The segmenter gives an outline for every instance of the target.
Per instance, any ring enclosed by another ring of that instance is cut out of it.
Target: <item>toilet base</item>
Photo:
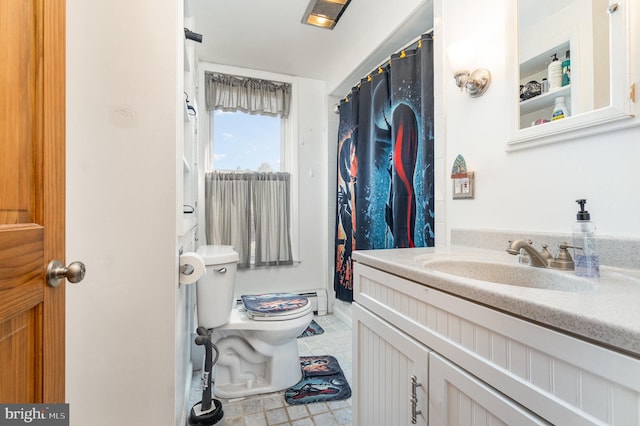
[[[227,399],[274,392],[284,390],[298,383],[302,378],[297,341],[294,340],[285,344],[276,346],[271,356],[261,356],[262,360],[254,359],[249,360],[234,351],[222,350],[215,368],[215,375],[213,391],[215,396]],[[216,344],[219,348],[224,347],[224,338]]]
[[[300,381],[302,377],[301,373],[298,378],[286,385],[277,386],[272,383],[266,383],[260,379],[249,387],[245,384],[229,384],[218,386],[214,386],[214,393],[217,397],[225,399],[230,399],[263,394],[286,390]]]

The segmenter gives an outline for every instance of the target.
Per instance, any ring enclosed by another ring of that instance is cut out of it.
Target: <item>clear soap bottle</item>
[[[586,203],[586,199],[579,199],[575,201],[580,205],[580,210],[577,214],[577,220],[574,225],[573,230],[573,242],[574,250],[575,274],[578,276],[596,278],[600,276],[599,267],[599,257],[597,253],[596,243],[595,239],[596,229],[595,223],[591,221],[589,212],[583,209]]]

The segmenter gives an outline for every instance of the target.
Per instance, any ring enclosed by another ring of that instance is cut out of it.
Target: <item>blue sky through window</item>
[[[217,110],[214,113],[214,144],[213,167],[218,170],[280,171],[280,148],[281,144],[280,127],[280,118],[258,115],[252,115],[240,112],[225,112]]]

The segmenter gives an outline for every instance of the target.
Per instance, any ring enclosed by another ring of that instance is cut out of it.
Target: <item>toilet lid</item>
[[[248,316],[252,319],[258,319],[281,320],[295,318],[306,313],[311,309],[311,305],[306,297],[299,295],[288,293],[268,293],[270,294],[248,295],[242,295],[241,299]]]

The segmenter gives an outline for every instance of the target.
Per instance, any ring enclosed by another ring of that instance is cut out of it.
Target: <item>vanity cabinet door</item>
[[[427,397],[429,351],[426,347],[354,302],[352,307],[353,329],[353,388],[352,413],[354,425],[427,425],[428,415]],[[415,412],[415,421],[411,420]],[[411,383],[414,376],[415,382]]]
[[[429,362],[429,426],[460,425],[476,426],[483,425],[516,425],[520,426],[535,425],[551,425],[479,380],[435,353],[431,352]]]

